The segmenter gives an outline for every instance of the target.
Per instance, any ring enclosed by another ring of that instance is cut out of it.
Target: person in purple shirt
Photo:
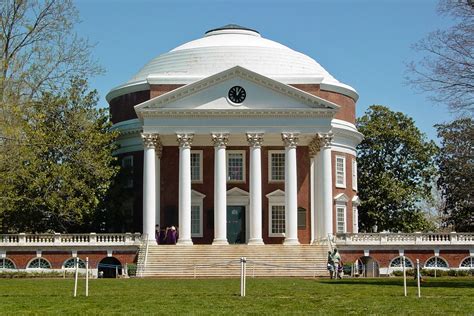
[[[171,226],[168,230],[167,228],[166,237],[166,244],[176,244],[177,239],[177,235],[176,228],[173,226]]]

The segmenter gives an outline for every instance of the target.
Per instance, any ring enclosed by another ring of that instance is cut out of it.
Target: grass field
[[[240,279],[177,280],[141,279],[110,279],[90,280],[90,297],[84,297],[84,280],[81,280],[79,291],[80,297],[72,298],[73,279],[0,279],[0,314],[12,315],[33,314],[41,315],[50,314],[72,315],[77,314],[105,314],[109,315],[130,314],[140,315],[146,314],[291,314],[352,315],[356,314],[375,315],[474,315],[474,278],[430,278],[422,285],[422,298],[417,298],[415,283],[410,279],[407,298],[403,296],[403,280],[399,278],[381,279],[350,279],[340,280],[294,279],[257,279],[247,278],[247,297],[240,297]]]

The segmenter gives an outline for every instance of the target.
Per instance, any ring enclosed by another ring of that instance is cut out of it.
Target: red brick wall
[[[109,109],[111,117],[112,124],[132,119],[137,118],[134,108],[134,106],[150,99],[150,90],[143,90],[145,91],[140,91],[122,95],[111,100],[109,103],[110,104]]]
[[[9,259],[13,261],[17,269],[26,269],[29,262],[37,257],[35,251],[7,251],[6,256]],[[51,263],[53,269],[61,269],[65,261],[72,258],[72,251],[43,251],[41,257]],[[91,268],[96,268],[101,260],[107,257],[107,251],[78,251],[76,255],[84,261],[87,256],[89,259],[89,264]],[[111,255],[120,261],[123,266],[126,263],[132,263],[136,262],[137,253],[133,251],[114,251]]]
[[[352,155],[335,151],[332,151],[332,170],[333,192],[333,197],[334,197],[341,193],[345,193],[348,197],[349,201],[346,206],[346,226],[347,232],[353,232],[353,215],[352,208],[353,206],[352,201],[353,197],[357,195],[357,192],[352,189],[352,159],[355,159],[356,157]],[[345,164],[346,188],[340,188],[336,187],[336,156],[341,156],[345,157]],[[336,208],[336,204],[333,200],[333,227],[335,233],[336,231],[337,225]]]

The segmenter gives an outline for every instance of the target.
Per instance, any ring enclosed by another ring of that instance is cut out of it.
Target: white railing
[[[336,244],[339,245],[474,245],[474,233],[363,233],[353,234],[350,233],[346,234],[336,234]]]
[[[133,245],[140,246],[142,239],[141,233],[137,233],[101,234],[92,233],[86,234],[62,234],[58,233],[50,234],[29,234],[21,233],[19,234],[0,234],[0,247],[9,246],[89,246],[105,245],[110,246],[124,246]]]

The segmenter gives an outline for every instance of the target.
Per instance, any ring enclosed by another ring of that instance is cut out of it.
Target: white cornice
[[[165,105],[179,100],[230,79],[237,77],[244,79],[266,88],[283,94],[289,97],[305,104],[311,109],[324,110],[330,112],[334,115],[341,106],[334,103],[313,95],[301,90],[277,81],[246,69],[239,66],[236,66],[224,71],[188,85],[181,87],[149,100],[135,106],[138,117],[143,118],[142,114],[145,110],[162,111]]]
[[[328,118],[332,118],[336,111],[334,110],[314,109],[296,110],[298,109],[288,110],[253,110],[249,109],[241,110],[203,110],[159,109],[160,110],[152,109],[141,110],[139,117],[142,119],[145,118],[172,117],[187,118],[201,117],[199,118],[212,117],[280,117],[309,117]]]

